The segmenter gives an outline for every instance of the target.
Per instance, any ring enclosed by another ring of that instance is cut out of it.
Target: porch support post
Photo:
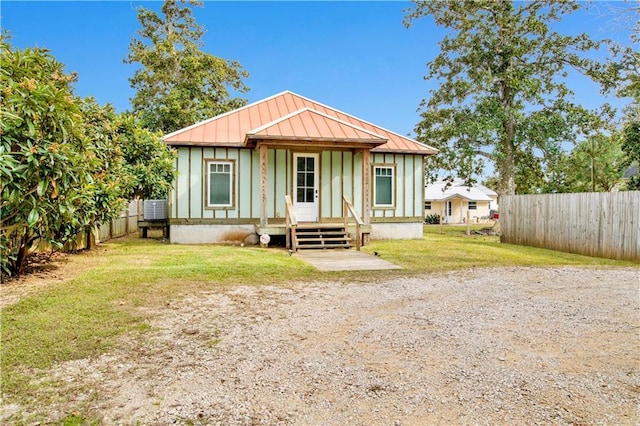
[[[370,160],[370,149],[363,149],[362,171],[363,191],[363,207],[362,218],[365,225],[370,225],[371,196],[370,181],[371,181],[370,176],[371,169]]]
[[[267,150],[267,146],[261,143],[259,147],[260,153],[260,170],[261,192],[260,219],[260,224],[262,227],[266,226],[268,222],[267,217],[267,157],[268,159]]]

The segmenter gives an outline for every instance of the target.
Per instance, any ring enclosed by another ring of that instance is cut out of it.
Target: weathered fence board
[[[98,242],[106,241],[112,238],[128,235],[138,230],[138,218],[139,214],[142,214],[142,200],[134,200],[129,203],[126,209],[122,211],[119,217],[110,223],[102,225],[98,230],[97,237]]]
[[[622,192],[596,193],[546,194],[503,196],[500,201],[501,241],[507,243],[532,246],[599,257],[640,261],[640,191],[623,191]]]

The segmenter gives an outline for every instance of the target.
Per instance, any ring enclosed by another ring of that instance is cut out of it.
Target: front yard
[[[437,422],[469,423],[464,410],[486,409],[487,423],[509,421],[637,423],[638,392],[637,315],[637,265],[498,243],[495,237],[465,237],[463,228],[426,227],[423,241],[377,241],[364,249],[405,268],[401,271],[320,273],[284,250],[223,246],[180,246],[133,238],[115,240],[90,253],[64,258],[58,268],[2,285],[2,398],[4,422],[133,423],[235,424],[394,423],[411,424],[424,417]],[[574,407],[561,390],[551,392],[546,386],[558,386],[583,401]],[[507,399],[489,391],[502,379]],[[555,413],[560,396],[565,412]]]

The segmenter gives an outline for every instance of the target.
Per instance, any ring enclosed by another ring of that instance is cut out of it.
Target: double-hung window
[[[232,207],[233,203],[233,162],[229,161],[206,161],[207,179],[207,206],[214,208]]]
[[[431,210],[432,208],[432,202],[430,201],[425,201],[425,210]]]
[[[374,196],[374,207],[394,207],[395,175],[395,167],[392,165],[374,165],[374,186],[373,190]]]
[[[476,210],[477,208],[477,202],[475,201],[469,201],[468,204],[468,209],[471,210]]]

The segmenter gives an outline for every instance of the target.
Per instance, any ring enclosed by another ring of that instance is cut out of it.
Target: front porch
[[[273,135],[266,137],[263,129],[255,134],[248,134],[247,139],[259,153],[260,198],[259,196],[260,220],[256,227],[256,234],[285,235],[287,248],[293,251],[304,249],[350,248],[354,244],[357,250],[367,243],[371,232],[370,218],[371,202],[371,148],[383,143],[384,139],[374,134],[360,135],[353,139],[313,140],[314,150],[308,150],[308,140],[300,140],[295,136]],[[269,179],[279,180],[275,169],[270,173],[269,149],[284,149],[292,164],[285,169],[286,194],[285,199],[285,223],[271,216],[269,206],[277,204],[277,184]],[[352,203],[347,197],[355,197],[358,193],[362,214],[358,214]],[[338,191],[333,188],[334,177],[337,171],[348,184],[341,182]],[[346,165],[349,170],[345,179],[345,153],[350,160]],[[328,168],[326,162],[321,165],[321,160],[325,155],[329,157]],[[340,157],[340,161],[333,166],[334,153]],[[328,215],[322,215],[328,204]],[[360,164],[356,166],[356,155]],[[322,174],[324,165],[325,172],[323,180]],[[334,171],[337,165],[340,169]]]

